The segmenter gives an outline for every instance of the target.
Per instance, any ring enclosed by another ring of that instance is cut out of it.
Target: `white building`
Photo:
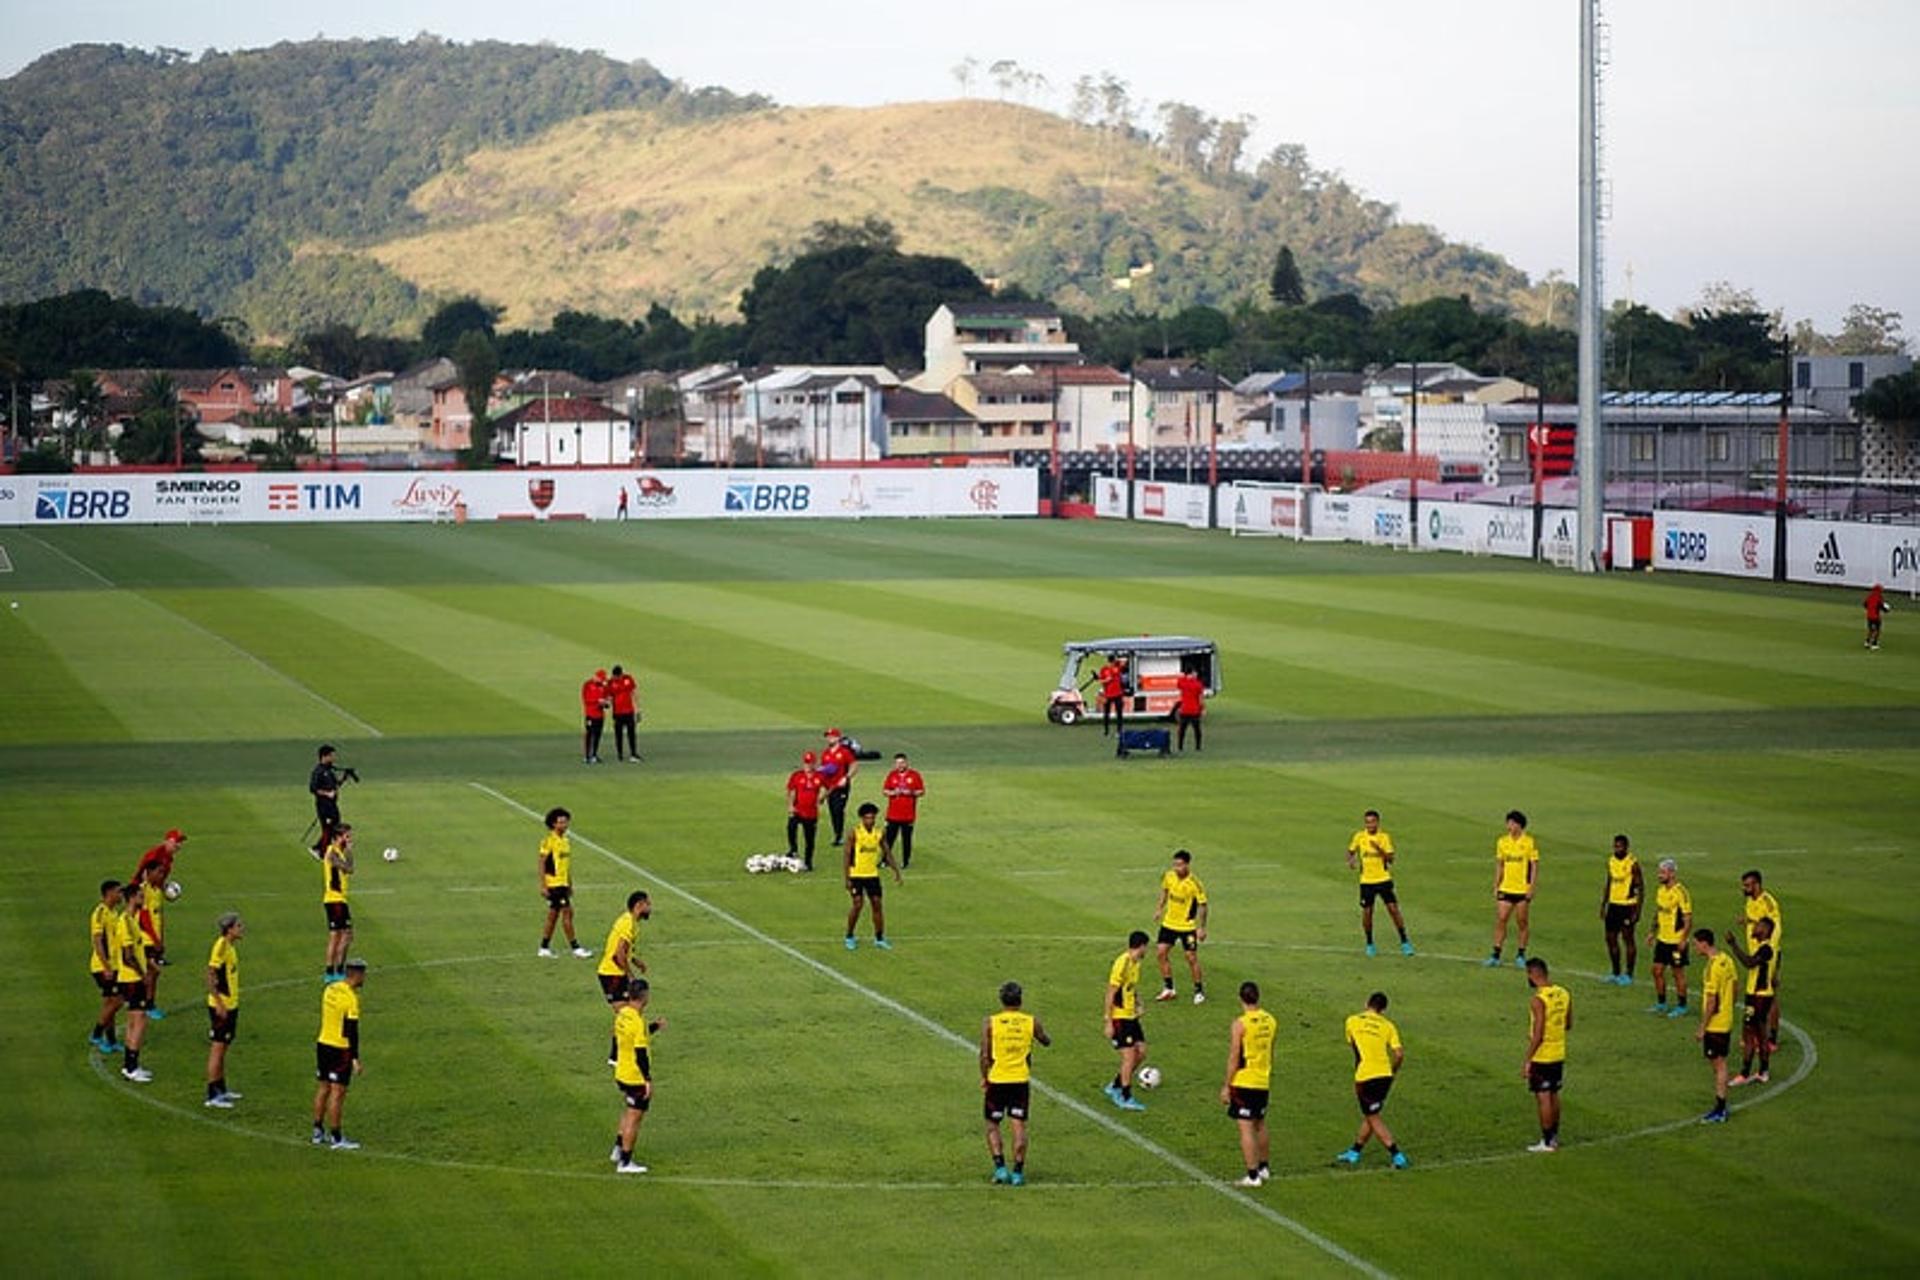
[[[945,303],[935,309],[925,325],[924,372],[912,380],[915,390],[945,394],[955,379],[966,374],[1003,372],[1022,365],[1033,369],[1047,363],[1074,364],[1082,359],[1078,345],[1068,340],[1057,308],[1039,303],[987,301]]]
[[[597,402],[575,396],[530,400],[493,421],[495,451],[521,467],[560,467],[629,465],[635,457],[632,425],[625,415]]]

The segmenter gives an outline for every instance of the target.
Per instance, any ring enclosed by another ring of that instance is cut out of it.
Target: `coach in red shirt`
[[[786,833],[788,857],[795,856],[798,851],[796,837],[798,833],[804,833],[804,862],[807,870],[812,871],[818,823],[820,797],[827,783],[815,766],[816,758],[814,752],[804,752],[801,761],[801,768],[791,773],[787,781],[788,815]]]
[[[171,879],[175,856],[187,837],[179,829],[170,829],[164,836],[162,842],[146,851],[140,858],[135,872],[127,884],[134,886],[144,883],[150,867],[159,865],[163,881]]]
[[[585,725],[583,739],[583,762],[591,764],[601,763],[598,751],[604,730],[606,710],[609,699],[608,673],[603,669],[597,671],[584,682],[581,689],[581,698]]]
[[[897,753],[893,759],[893,766],[883,782],[883,794],[887,797],[884,842],[892,848],[897,840],[901,853],[901,868],[910,865],[918,799],[926,793],[923,776],[911,767],[905,753]]]
[[[1177,698],[1178,746],[1183,752],[1187,733],[1190,725],[1194,736],[1196,753],[1202,749],[1202,719],[1204,711],[1204,683],[1197,674],[1191,671],[1183,671],[1176,681]]]
[[[836,727],[825,730],[826,746],[820,757],[820,772],[827,783],[827,801],[833,828],[833,839],[836,847],[843,843],[846,806],[849,800],[851,783],[858,769],[857,757]]]
[[[607,688],[615,727],[617,759],[641,763],[636,740],[637,708],[637,682],[631,674],[624,672],[623,667],[615,664]]]
[[[1879,649],[1883,615],[1890,610],[1886,603],[1882,584],[1876,582],[1872,586],[1864,601],[1867,631],[1866,645],[1868,649],[1875,650]]]
[[[1117,722],[1117,730],[1124,732],[1125,707],[1127,696],[1127,663],[1124,657],[1114,657],[1096,673],[1101,686],[1103,736],[1109,733],[1110,722]]]

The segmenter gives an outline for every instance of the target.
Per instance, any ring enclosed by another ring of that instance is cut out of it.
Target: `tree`
[[[247,454],[268,470],[285,471],[298,470],[301,458],[317,453],[315,444],[309,431],[293,418],[276,410],[268,410],[255,415],[252,422],[255,427],[271,429],[274,434],[270,439],[255,438],[247,446]]]
[[[1074,81],[1068,108],[1069,117],[1076,125],[1085,126],[1092,122],[1098,105],[1098,91],[1094,79],[1088,75],[1081,75]]]
[[[870,215],[857,222],[828,219],[814,222],[801,241],[800,252],[804,254],[823,252],[849,247],[856,247],[896,253],[900,247],[898,233],[889,221],[877,215]]]
[[[452,354],[471,416],[470,441],[467,456],[469,462],[483,466],[492,464],[491,447],[492,431],[487,409],[493,383],[499,371],[498,357],[489,334],[474,328],[461,335],[454,344]]]
[[[138,394],[134,416],[124,425],[113,447],[114,456],[122,463],[132,465],[198,464],[201,460],[201,436],[181,402],[175,380],[166,372],[156,371],[143,378]]]
[[[980,68],[980,60],[969,54],[953,67],[950,72],[958,84],[962,98],[969,97],[973,81]]]
[[[999,59],[989,65],[988,72],[993,79],[1002,100],[1008,98],[1019,83],[1022,73],[1017,63],[1010,59]]]
[[[1214,177],[1223,179],[1232,176],[1237,169],[1248,137],[1257,120],[1252,116],[1243,114],[1231,120],[1222,120],[1217,123],[1208,162],[1209,171]]]
[[[1214,133],[1215,122],[1197,107],[1177,101],[1161,102],[1157,110],[1162,126],[1162,144],[1180,169],[1201,169],[1206,145]]]
[[[478,332],[489,340],[493,335],[501,309],[484,303],[471,295],[442,305],[423,325],[420,342],[420,353],[424,356],[452,355],[457,342],[469,332]]]
[[[1915,438],[1920,432],[1920,368],[1878,379],[1854,400],[1854,408],[1865,418],[1879,425],[1886,432],[1888,451],[1887,470],[1895,477],[1910,477],[1914,472]]]
[[[58,396],[57,404],[66,421],[65,457],[71,462],[77,449],[83,451],[91,446],[104,413],[105,399],[104,392],[94,375],[86,370],[74,370]]]
[[[1297,264],[1290,246],[1282,245],[1277,254],[1269,282],[1269,296],[1276,303],[1283,306],[1301,306],[1306,300],[1306,293]]]

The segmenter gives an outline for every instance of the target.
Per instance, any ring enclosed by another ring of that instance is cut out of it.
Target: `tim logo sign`
[[[362,510],[362,489],[359,483],[348,484],[333,482],[295,482],[291,483],[268,483],[267,488],[267,509],[272,513]]]
[[[968,490],[968,498],[976,509],[983,512],[997,512],[1000,508],[1000,484],[990,479],[983,478],[976,481]]]
[[[60,488],[42,490],[36,494],[35,519],[39,521],[56,521],[71,522],[121,520],[130,514],[131,492],[124,489],[74,489]]]
[[[811,508],[811,486],[806,484],[750,482],[729,482],[724,497],[724,511],[728,513],[745,514],[804,513]]]

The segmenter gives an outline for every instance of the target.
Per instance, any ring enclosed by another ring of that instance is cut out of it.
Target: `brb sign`
[[[809,512],[811,501],[811,485],[801,483],[728,482],[724,498],[724,510],[729,513],[746,513],[765,514],[780,513],[795,514]]]
[[[42,490],[36,494],[34,518],[40,521],[102,521],[127,519],[131,509],[131,492],[126,489],[51,488]]]

